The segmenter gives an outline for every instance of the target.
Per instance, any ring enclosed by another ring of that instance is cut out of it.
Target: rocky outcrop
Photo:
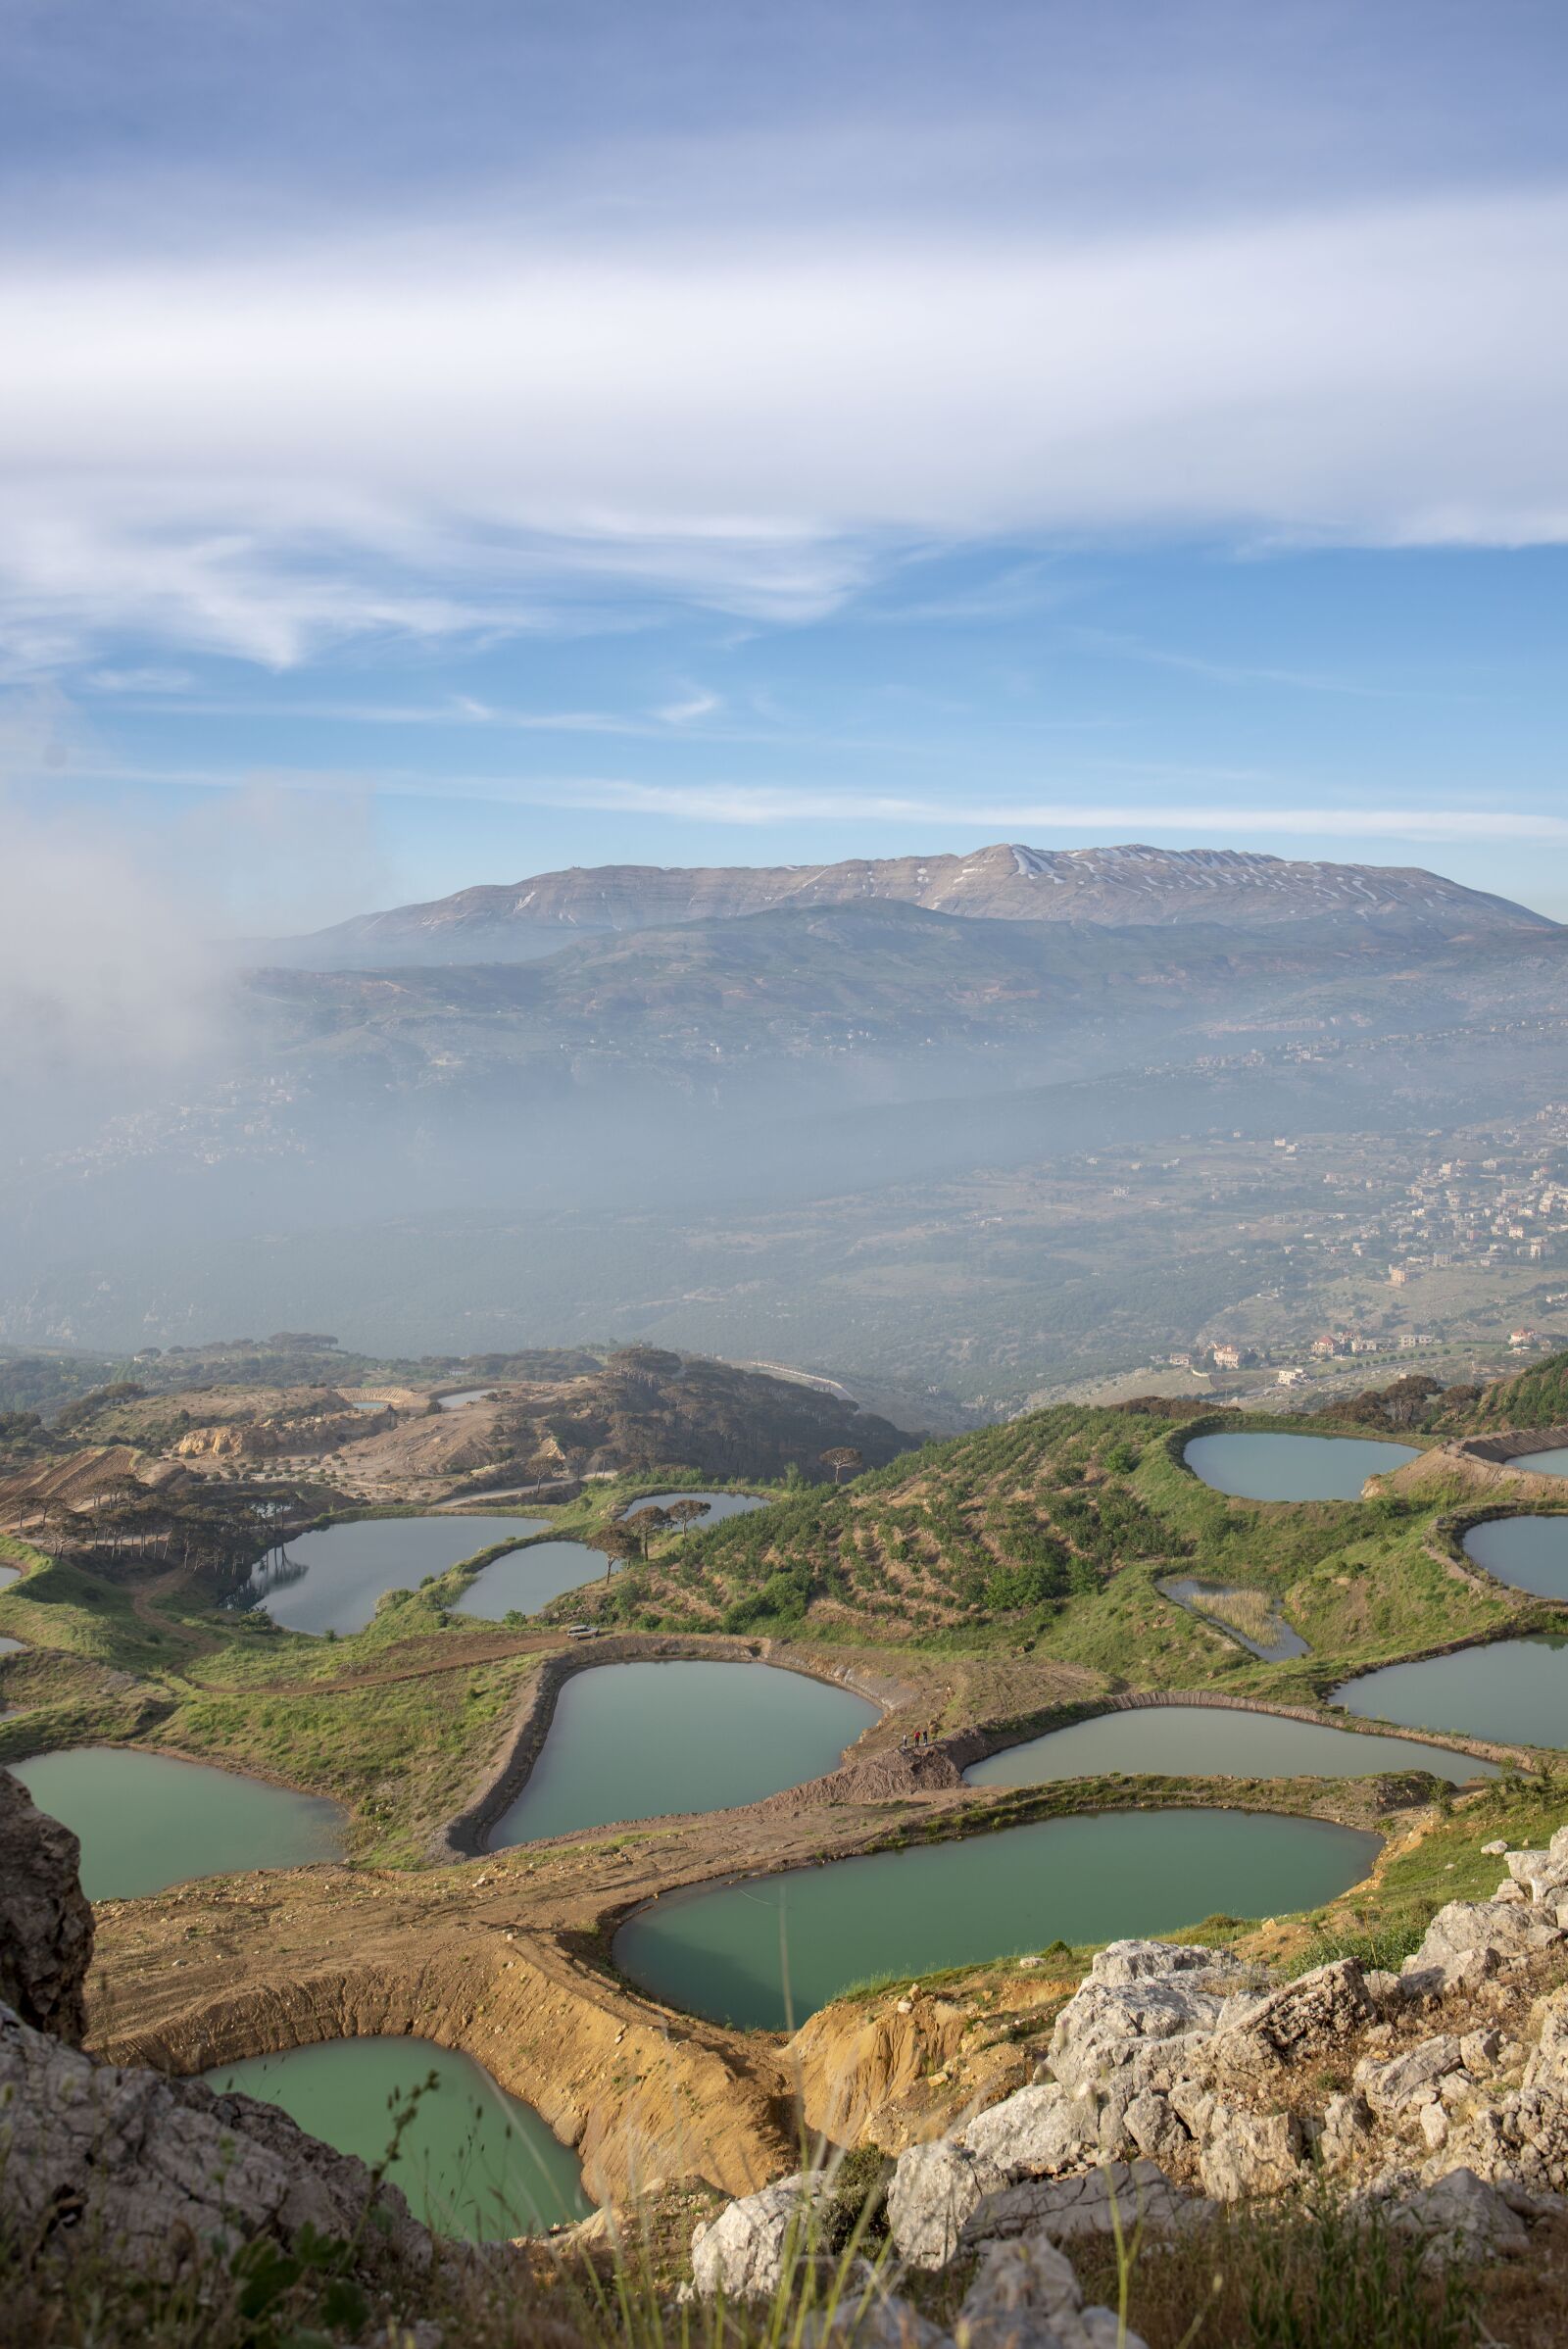
[[[1357,2210],[1421,2242],[1424,2267],[1524,2253],[1533,2225],[1568,2214],[1568,1826],[1542,1850],[1498,1852],[1508,1871],[1491,1900],[1453,1901],[1440,1911],[1397,1976],[1340,1959],[1281,1983],[1223,1950],[1130,1939],[1103,1948],[1055,2019],[1047,2056],[1033,2081],[898,2157],[886,2192],[886,2227],[903,2267],[936,2272],[980,2255],[955,2333],[969,2345],[1099,2340],[1100,2313],[1080,2307],[1060,2246],[1119,2227],[1167,2236],[1210,2225],[1224,2207],[1301,2195],[1321,2170],[1331,2173]],[[788,2180],[796,2213],[812,2181]],[[723,2240],[728,2213],[710,2231]]]
[[[243,2096],[216,2096],[206,2085],[100,2064],[0,2008],[0,2163],[8,2222],[19,2233],[60,2239],[64,2247],[79,2227],[138,2265],[158,2265],[182,2235],[225,2249],[261,2235],[289,2243],[306,2228],[346,2243],[363,2235],[394,2262],[429,2266],[432,2240],[411,2218],[400,2192],[377,2186],[366,2166],[311,2138],[277,2109]],[[379,2215],[371,2228],[365,2226],[372,2204]]]
[[[79,1843],[63,1824],[37,1809],[24,1786],[7,1772],[0,1770],[0,2002],[14,2010],[24,2024],[78,2045],[85,2030],[84,1982],[92,1950],[93,1915],[78,1883]]]
[[[67,2250],[79,2231],[136,2266],[161,2267],[184,2242],[212,2243],[222,2252],[261,2236],[288,2245],[310,2227],[318,2236],[366,2246],[354,2259],[361,2267],[429,2268],[433,2242],[394,2188],[378,2185],[365,2165],[312,2138],[277,2108],[240,2095],[217,2095],[205,2083],[99,2062],[78,2050],[93,1917],[77,1883],[77,1838],[35,1807],[16,1780],[0,1771],[0,2165],[7,2226],[21,2237]]]
[[[1146,2349],[1139,2336],[1118,2328],[1117,2317],[1104,2307],[1087,2307],[1070,2263],[1042,2230],[1013,2231],[1013,2238],[984,2241],[951,2336],[890,2286],[890,2273],[861,2260],[854,2263],[831,2314],[807,2313],[799,2334],[808,2349]],[[799,2174],[733,2203],[693,2234],[690,2299],[771,2300],[800,2262],[830,2246],[812,2218],[832,2201],[833,2173]],[[905,2219],[915,2226],[923,2254],[939,2239],[946,2247],[939,2257],[922,2256],[915,2264],[940,2266],[960,2247],[943,2216],[951,2188],[976,2165],[922,2165],[906,2154]]]

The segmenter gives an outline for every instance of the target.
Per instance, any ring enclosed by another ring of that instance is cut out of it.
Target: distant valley
[[[904,1424],[952,1423],[1236,1329],[1306,1346],[1320,1314],[1424,1329],[1462,1349],[1554,1318],[1551,1235],[1534,1255],[1491,1207],[1419,1293],[1389,1297],[1390,1261],[1411,1251],[1399,1200],[1446,1158],[1555,1168],[1568,1013],[1568,930],[1425,873],[1132,848],[1057,855],[1003,846],[957,856],[764,871],[576,872],[363,918],[236,976],[224,1055],[170,1096],[9,1170],[0,1339],[114,1347],[323,1317],[377,1350],[487,1349],[635,1339],[832,1375]],[[110,1263],[93,1241],[111,1219],[122,1237]]]

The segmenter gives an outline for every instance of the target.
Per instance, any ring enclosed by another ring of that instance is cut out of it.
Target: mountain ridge
[[[481,884],[433,901],[382,909],[302,937],[269,942],[264,959],[293,967],[368,967],[426,962],[524,960],[552,954],[572,938],[739,917],[765,911],[882,902],[985,920],[1073,922],[1095,927],[1176,927],[1195,922],[1253,930],[1308,920],[1413,937],[1553,930],[1558,925],[1526,907],[1415,867],[1384,867],[1286,859],[1250,850],[1161,850],[1138,843],[1084,850],[1041,850],[1018,843],[995,843],[971,853],[779,866],[668,867],[625,864],[564,868],[505,885]]]

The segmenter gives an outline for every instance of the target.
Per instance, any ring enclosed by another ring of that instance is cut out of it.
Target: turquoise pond
[[[320,1635],[331,1631],[343,1637],[365,1629],[386,1591],[410,1588],[505,1540],[521,1541],[545,1529],[546,1520],[497,1514],[366,1519],[333,1524],[291,1540],[282,1562],[257,1567],[244,1593],[288,1630]]]
[[[581,2219],[591,2211],[574,2155],[557,2140],[534,2109],[510,2094],[468,2056],[415,2037],[368,2037],[325,2042],[216,2068],[204,2077],[216,2090],[234,2090],[278,2105],[315,2137],[370,2165],[382,2160],[391,2140],[395,2115],[416,2089],[421,2091],[387,2177],[404,2192],[416,2217],[442,2233],[484,2242],[541,2232],[554,2224]]]
[[[1190,1776],[1286,1777],[1297,1776],[1347,1777],[1422,1770],[1455,1784],[1497,1774],[1496,1766],[1442,1747],[1242,1709],[1171,1705],[1135,1708],[1096,1716],[989,1756],[963,1773],[967,1783],[978,1786],[1015,1786],[1108,1773]]]
[[[1498,1640],[1409,1663],[1392,1665],[1348,1682],[1334,1692],[1333,1700],[1359,1715],[1416,1728],[1440,1729],[1506,1744],[1558,1747],[1568,1745],[1568,1639],[1537,1637]]]
[[[741,2027],[786,2030],[858,1982],[922,1973],[1043,1948],[1058,1938],[1074,1944],[1172,1932],[1217,1913],[1255,1919],[1321,1905],[1368,1875],[1381,1845],[1378,1836],[1323,1822],[1272,1814],[1198,1810],[1131,1811],[1057,1819],[669,1895],[633,1914],[614,1938],[613,1961],[633,1982],[667,2003]]]
[[[526,1786],[488,1838],[492,1848],[617,1821],[733,1807],[816,1778],[836,1767],[843,1752],[877,1717],[874,1705],[841,1688],[760,1663],[670,1661],[599,1666],[576,1673],[561,1688],[549,1733]]]
[[[7,1764],[41,1809],[62,1820],[81,1840],[81,1884],[90,1899],[138,1897],[193,1878],[340,1858],[346,1818],[339,1805],[228,1771],[135,1749],[82,1746]]]
[[[1368,1476],[1392,1472],[1419,1455],[1414,1447],[1381,1441],[1229,1430],[1195,1438],[1184,1447],[1184,1463],[1206,1484],[1231,1496],[1269,1501],[1354,1500]]]

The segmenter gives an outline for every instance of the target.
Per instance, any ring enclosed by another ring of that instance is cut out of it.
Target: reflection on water
[[[1515,1457],[1509,1464],[1513,1468],[1530,1473],[1568,1477],[1568,1446],[1560,1446]]]
[[[368,1625],[380,1598],[389,1590],[415,1588],[422,1581],[503,1541],[522,1542],[545,1528],[546,1519],[487,1514],[370,1519],[337,1523],[294,1538],[283,1557],[269,1560],[255,1570],[243,1593],[250,1603],[264,1603],[269,1614],[289,1630],[315,1634],[352,1635]]]

